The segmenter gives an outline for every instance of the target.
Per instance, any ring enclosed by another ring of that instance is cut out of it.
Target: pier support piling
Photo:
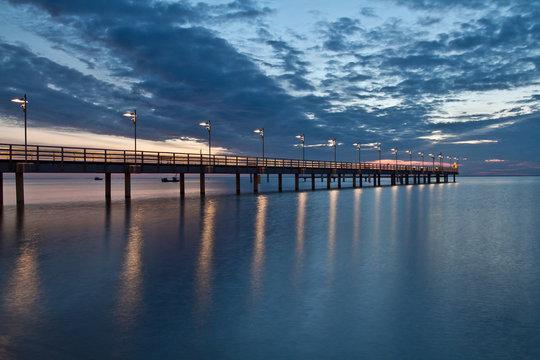
[[[185,175],[184,173],[180,173],[179,175],[179,179],[180,195],[182,198],[185,197]]]
[[[259,176],[256,172],[253,176],[253,193],[258,193],[258,184]]]
[[[356,189],[356,174],[353,174],[353,185],[352,183],[354,189],[355,187]]]
[[[327,189],[330,189],[331,187],[331,174],[327,174]]]
[[[23,172],[17,172],[16,175],[16,199],[17,205],[23,205],[24,203],[24,177]]]
[[[240,173],[236,173],[236,194],[239,195],[240,195]]]
[[[311,175],[311,189],[314,190],[315,190],[315,175],[313,172]]]
[[[4,205],[3,204],[3,173],[0,172],[0,206]]]
[[[282,192],[282,175],[280,172],[278,175],[278,192]]]
[[[106,201],[110,202],[111,198],[111,173],[105,173],[105,195]]]
[[[130,199],[131,197],[131,184],[130,177],[131,179],[130,173],[126,172],[125,174],[124,172],[125,197],[126,199]]]
[[[341,178],[341,174],[339,174],[337,175],[338,181],[338,189],[341,189],[341,183],[342,179]]]
[[[295,178],[295,190],[296,192],[299,191],[299,174],[297,173],[294,174]]]
[[[203,196],[205,195],[205,173],[200,173],[200,195]]]

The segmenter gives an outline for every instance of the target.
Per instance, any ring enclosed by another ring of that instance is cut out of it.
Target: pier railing
[[[262,167],[295,168],[310,168],[394,171],[425,171],[454,173],[458,170],[450,167],[391,164],[380,164],[376,162],[352,162],[307,160],[261,157],[256,157],[229,155],[214,155],[190,153],[120,150],[92,148],[62,147],[34,145],[28,145],[25,152],[25,145],[0,144],[0,161],[12,161],[16,162],[27,161],[36,163],[45,162],[109,163],[166,165],[211,166]]]

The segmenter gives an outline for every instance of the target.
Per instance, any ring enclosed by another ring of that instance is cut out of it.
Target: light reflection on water
[[[267,212],[267,196],[262,195],[257,197],[255,225],[255,230],[254,228],[255,235],[253,253],[253,257],[251,267],[251,280],[252,296],[256,301],[260,294],[262,286],[262,279],[264,267],[265,245],[266,220]]]
[[[142,209],[137,209],[133,219],[131,219],[130,207],[129,203],[126,207],[126,230],[128,228],[127,241],[121,272],[119,278],[120,282],[119,289],[118,304],[116,309],[116,313],[119,318],[119,322],[126,328],[132,326],[139,316],[142,307],[143,289],[142,285],[143,279],[142,269],[143,265],[142,257],[142,253],[144,242],[142,232],[140,225],[144,215]]]
[[[460,179],[460,183],[288,193],[179,199],[175,197],[113,202],[109,207],[102,203],[82,203],[29,205],[20,213],[12,206],[4,207],[1,218],[0,241],[0,359],[23,358],[203,358],[269,358],[389,358],[540,358],[540,251],[537,200],[540,196],[540,178],[480,179]]]

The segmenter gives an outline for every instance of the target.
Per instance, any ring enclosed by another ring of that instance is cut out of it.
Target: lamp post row
[[[27,137],[27,104],[29,102],[25,93],[24,96],[20,98],[11,99],[12,102],[21,104],[21,107],[24,113],[25,141],[25,163],[27,160],[27,148],[28,144]],[[135,160],[136,162],[137,150],[137,117],[136,108],[131,112],[127,112],[122,115],[128,117],[132,120],[134,126],[134,144]],[[211,121],[209,121],[200,123],[199,125],[205,127],[208,132],[208,153],[211,157]],[[305,161],[305,134],[301,134],[296,136],[296,138],[301,140],[302,146],[302,160]],[[262,157],[265,158],[264,145],[264,128],[254,130],[254,133],[260,134],[262,141]],[[328,140],[330,146],[334,147],[334,162],[337,162],[337,140],[334,138]],[[361,143],[354,143],[358,150],[358,162],[361,163]],[[381,144],[377,143],[374,148],[378,150],[379,154],[379,167],[381,167]],[[397,168],[398,156],[398,148],[392,148],[391,152],[396,155],[396,166]],[[412,150],[407,150],[405,151],[409,156],[410,167],[412,165]],[[444,157],[441,152],[436,156],[438,156],[441,168]],[[456,161],[456,163],[459,163],[459,158],[448,155],[447,159]],[[418,152],[422,159],[422,167],[424,167],[424,152]],[[433,166],[435,166],[435,154],[428,154],[432,159]]]

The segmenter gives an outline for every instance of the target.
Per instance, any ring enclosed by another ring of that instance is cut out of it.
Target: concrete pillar
[[[250,176],[250,183],[254,182],[253,181],[253,174],[248,175]]]
[[[376,187],[377,185],[377,176],[374,172],[372,175],[373,185],[373,187]]]
[[[240,193],[240,173],[236,173],[236,194],[239,195]]]
[[[4,205],[3,204],[3,173],[0,173],[0,206]],[[454,178],[455,180],[455,177]]]
[[[16,199],[17,205],[21,205],[24,204],[24,177],[23,172],[16,172]]]
[[[353,180],[352,178],[353,182],[353,188],[356,188],[356,174],[351,175],[353,176]]]
[[[179,175],[179,179],[180,195],[181,197],[185,197],[185,175],[184,173],[180,173]]]
[[[299,191],[299,174],[297,173],[294,174],[295,178],[295,191]]]
[[[337,174],[338,178],[338,188],[341,189],[341,182],[342,178],[341,180],[342,175],[341,174]]]
[[[453,174],[453,181],[455,184],[456,180],[456,176],[457,175]]]
[[[406,184],[409,185],[409,176],[408,172],[405,176],[406,180]]]
[[[440,183],[440,175],[438,172],[436,175],[436,183]]]
[[[311,176],[311,180],[312,180],[311,186],[312,190],[315,190],[315,176],[314,172]]]
[[[200,173],[200,195],[203,196],[205,195],[205,173]]]
[[[362,173],[360,173],[359,176],[359,187],[362,188],[363,186],[363,180]]]
[[[278,191],[281,192],[282,192],[282,173],[279,173],[278,176]]]
[[[107,201],[110,201],[111,199],[111,173],[105,173],[105,197]]]
[[[254,193],[258,193],[258,174],[256,173],[254,174],[253,175],[253,191]]]
[[[395,184],[395,174],[391,174],[391,186],[394,186]]]
[[[331,174],[327,174],[327,189],[330,189],[331,187]]]

